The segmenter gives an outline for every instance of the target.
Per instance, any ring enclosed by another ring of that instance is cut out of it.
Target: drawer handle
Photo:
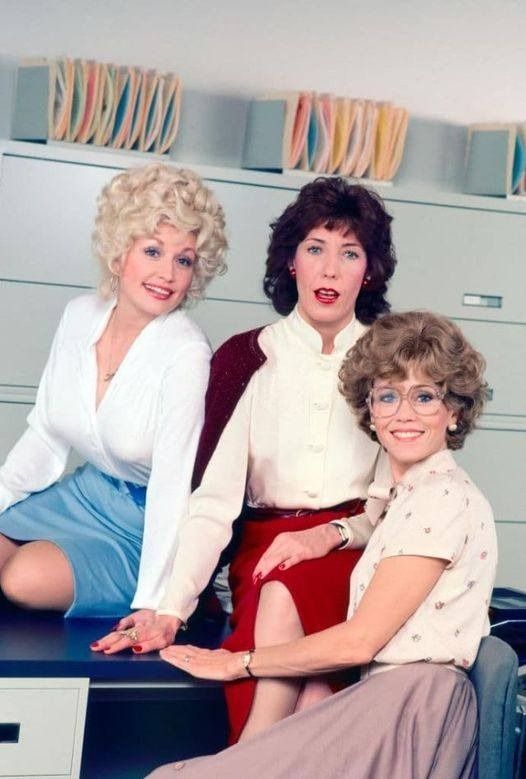
[[[502,296],[490,295],[483,295],[472,293],[464,293],[463,298],[463,305],[470,306],[492,308],[502,308]]]
[[[0,723],[0,743],[19,743],[20,723]]]

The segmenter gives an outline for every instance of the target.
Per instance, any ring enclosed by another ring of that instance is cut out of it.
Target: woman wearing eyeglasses
[[[374,532],[351,577],[348,621],[296,641],[233,653],[180,646],[162,650],[163,658],[199,677],[232,680],[252,676],[259,678],[306,678],[353,666],[361,666],[361,682],[218,755],[180,763],[181,776],[190,779],[207,776],[282,779],[297,775],[305,779],[351,776],[355,779],[420,777],[467,778],[475,773],[477,720],[475,694],[466,672],[474,662],[482,636],[489,632],[487,612],[496,568],[496,537],[491,506],[463,470],[457,466],[450,451],[460,448],[481,412],[486,393],[483,358],[465,341],[461,331],[447,319],[425,312],[388,315],[376,321],[349,352],[340,372],[342,393],[357,416],[360,427],[387,450],[394,483],[387,501],[378,496],[372,483],[366,510]],[[157,779],[171,776],[172,767],[163,767],[151,775]]]

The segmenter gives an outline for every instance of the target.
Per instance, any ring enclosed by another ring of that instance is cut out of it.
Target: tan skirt
[[[463,672],[436,665],[416,663],[374,675],[306,710],[291,716],[248,741],[235,745],[215,755],[165,765],[150,774],[148,779],[311,779],[469,779],[475,776],[477,733],[477,714],[475,693],[469,679]]]

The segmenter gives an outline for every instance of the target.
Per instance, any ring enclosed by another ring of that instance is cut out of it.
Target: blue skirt
[[[0,533],[16,541],[48,540],[59,547],[68,559],[72,570],[74,582],[74,599],[65,617],[118,617],[128,613],[136,589],[143,532],[146,488],[108,476],[89,464],[85,464],[59,482],[38,493],[34,493],[5,511],[0,517]]]

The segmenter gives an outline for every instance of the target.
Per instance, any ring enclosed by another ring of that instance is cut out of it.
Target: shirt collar
[[[321,356],[326,358],[339,357],[362,335],[366,328],[354,316],[349,324],[336,334],[334,341],[334,348],[332,353],[328,355],[322,355],[322,348],[323,345],[322,338],[318,331],[304,320],[300,314],[298,308],[297,304],[291,313],[286,319],[292,332],[299,337],[304,344]]]
[[[115,297],[111,297],[109,300],[99,299],[98,315],[94,317],[91,329],[88,336],[90,346],[96,344],[100,338],[106,327],[117,302]]]
[[[373,527],[383,517],[390,502],[396,497],[400,490],[411,488],[426,475],[433,472],[442,473],[456,469],[456,464],[450,450],[444,449],[431,455],[424,460],[417,463],[410,467],[399,482],[390,486],[383,481],[379,482],[373,481],[368,489],[368,496],[365,507],[365,512]]]

